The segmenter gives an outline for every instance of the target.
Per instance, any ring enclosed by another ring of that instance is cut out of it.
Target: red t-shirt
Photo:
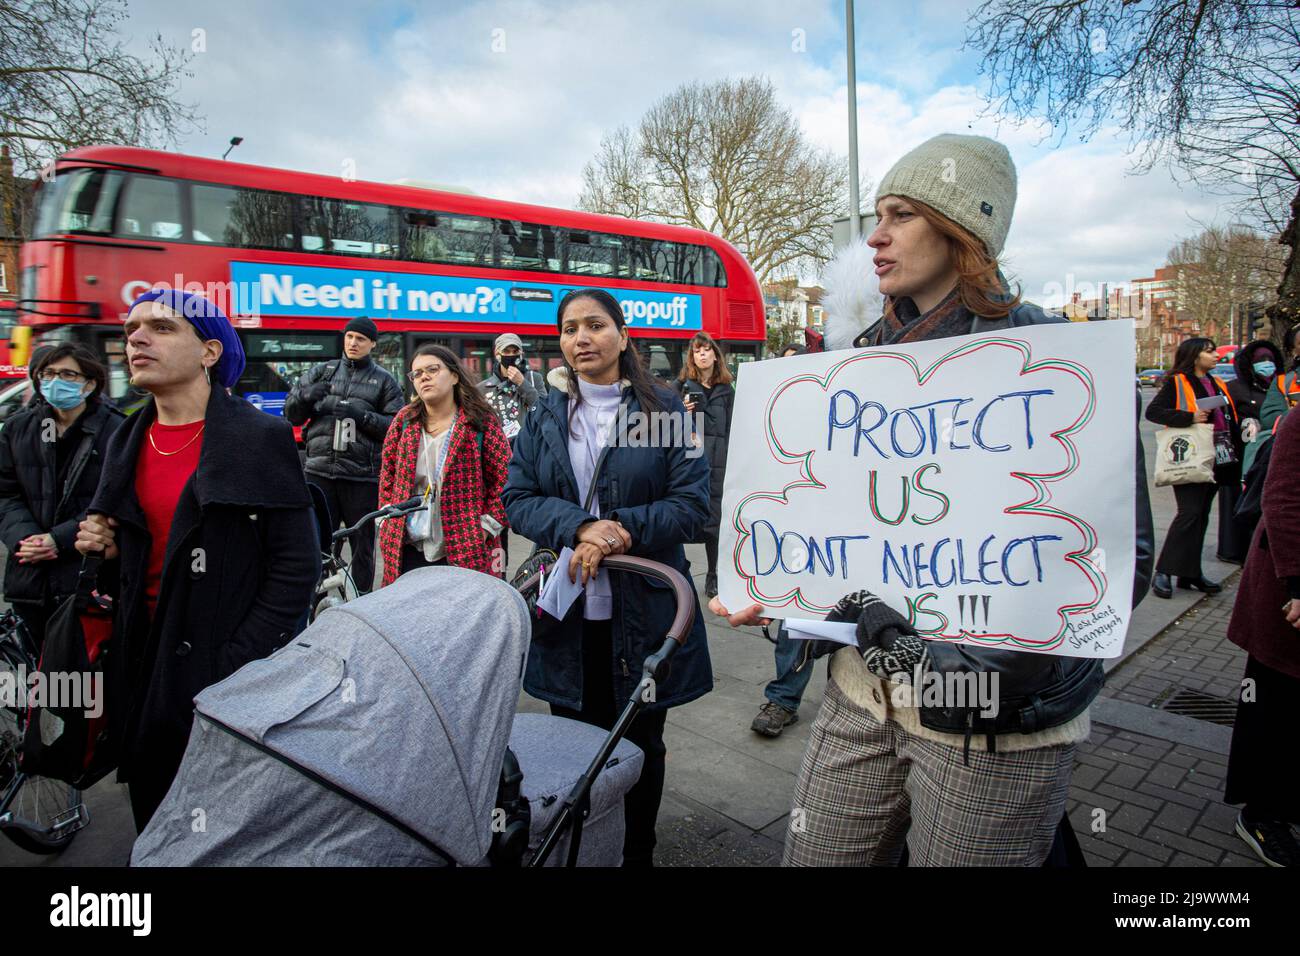
[[[135,474],[135,490],[146,519],[152,542],[145,584],[145,594],[151,620],[155,613],[169,534],[179,496],[184,486],[197,467],[202,446],[202,431],[205,421],[170,427],[154,422],[141,446]]]

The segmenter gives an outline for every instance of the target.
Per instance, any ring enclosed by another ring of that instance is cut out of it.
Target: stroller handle
[[[334,531],[331,536],[332,541],[338,541],[353,535],[366,524],[381,517],[400,517],[419,509],[423,502],[422,496],[414,496],[405,501],[392,504],[378,509],[362,517],[357,523],[350,527]]]
[[[674,593],[675,615],[666,637],[680,646],[684,644],[694,620],[694,589],[679,571],[663,563],[629,555],[611,555],[601,560],[601,568],[629,572],[655,578],[670,585]],[[518,587],[520,593],[526,594],[540,585],[540,574],[533,574]],[[566,569],[555,568],[553,573],[566,573]]]

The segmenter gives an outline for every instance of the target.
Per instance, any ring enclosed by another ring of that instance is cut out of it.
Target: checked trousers
[[[847,698],[830,678],[800,769],[785,845],[783,866],[896,866],[906,843],[910,866],[1041,866],[1052,846],[1056,830],[1064,812],[1075,751],[1074,744],[995,753],[970,748],[970,766],[965,766],[962,749],[908,733],[891,720],[882,722]]]

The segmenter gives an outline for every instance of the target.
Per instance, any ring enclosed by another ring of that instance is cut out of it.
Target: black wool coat
[[[710,514],[703,530],[706,535],[715,537],[719,534],[723,492],[727,460],[728,441],[732,420],[735,392],[732,385],[719,383],[705,390],[705,400],[695,413],[703,415],[703,443],[704,455],[710,465]],[[685,398],[687,383],[678,381],[678,391]]]
[[[56,472],[55,442],[45,440],[56,414],[49,404],[40,398],[11,418],[0,432],[0,537],[8,551],[3,590],[7,600],[48,604],[74,592],[83,557],[75,549],[76,532],[96,491],[108,443],[125,417],[114,407],[98,400],[91,401],[74,426],[73,446],[62,479]],[[53,561],[19,564],[16,553],[18,543],[32,534],[51,533],[59,553]]]
[[[119,759],[119,781],[130,782],[133,770],[148,762],[150,776],[178,769],[190,731],[193,696],[252,661],[266,656],[289,640],[314,594],[320,558],[310,499],[289,425],[214,387],[208,401],[199,463],[180,493],[168,540],[156,612],[151,622],[144,590],[152,540],[134,487],[137,459],[157,412],[152,399],[113,435],[100,485],[89,510],[116,518],[119,557],[101,566],[98,587],[115,597],[114,637],[106,666],[105,700],[112,741]]]

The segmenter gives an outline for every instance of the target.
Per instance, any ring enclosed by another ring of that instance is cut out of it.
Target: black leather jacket
[[[393,417],[404,403],[401,389],[393,376],[367,356],[359,360],[344,358],[323,363],[307,370],[286,398],[283,415],[290,423],[300,426],[311,420],[304,434],[307,454],[305,470],[309,473],[335,479],[379,481],[383,441]],[[351,418],[356,423],[352,439],[343,451],[334,449],[335,421]]]
[[[1032,733],[1065,723],[1083,712],[1098,694],[1104,682],[1103,660],[984,648],[971,645],[928,641],[930,669],[940,673],[971,673],[998,672],[999,707],[997,717],[981,718],[978,708],[919,707],[920,724],[932,730],[965,735],[968,745],[972,736],[985,737],[988,751],[996,750],[996,735],[1006,733]],[[1135,541],[1136,549],[1132,604],[1135,608],[1148,591],[1154,565],[1154,534],[1141,435],[1137,425],[1141,409],[1141,396],[1135,391],[1136,518]],[[1005,319],[987,320],[972,316],[970,334],[1067,321],[1063,316],[1049,314],[1031,303],[1022,303]]]

